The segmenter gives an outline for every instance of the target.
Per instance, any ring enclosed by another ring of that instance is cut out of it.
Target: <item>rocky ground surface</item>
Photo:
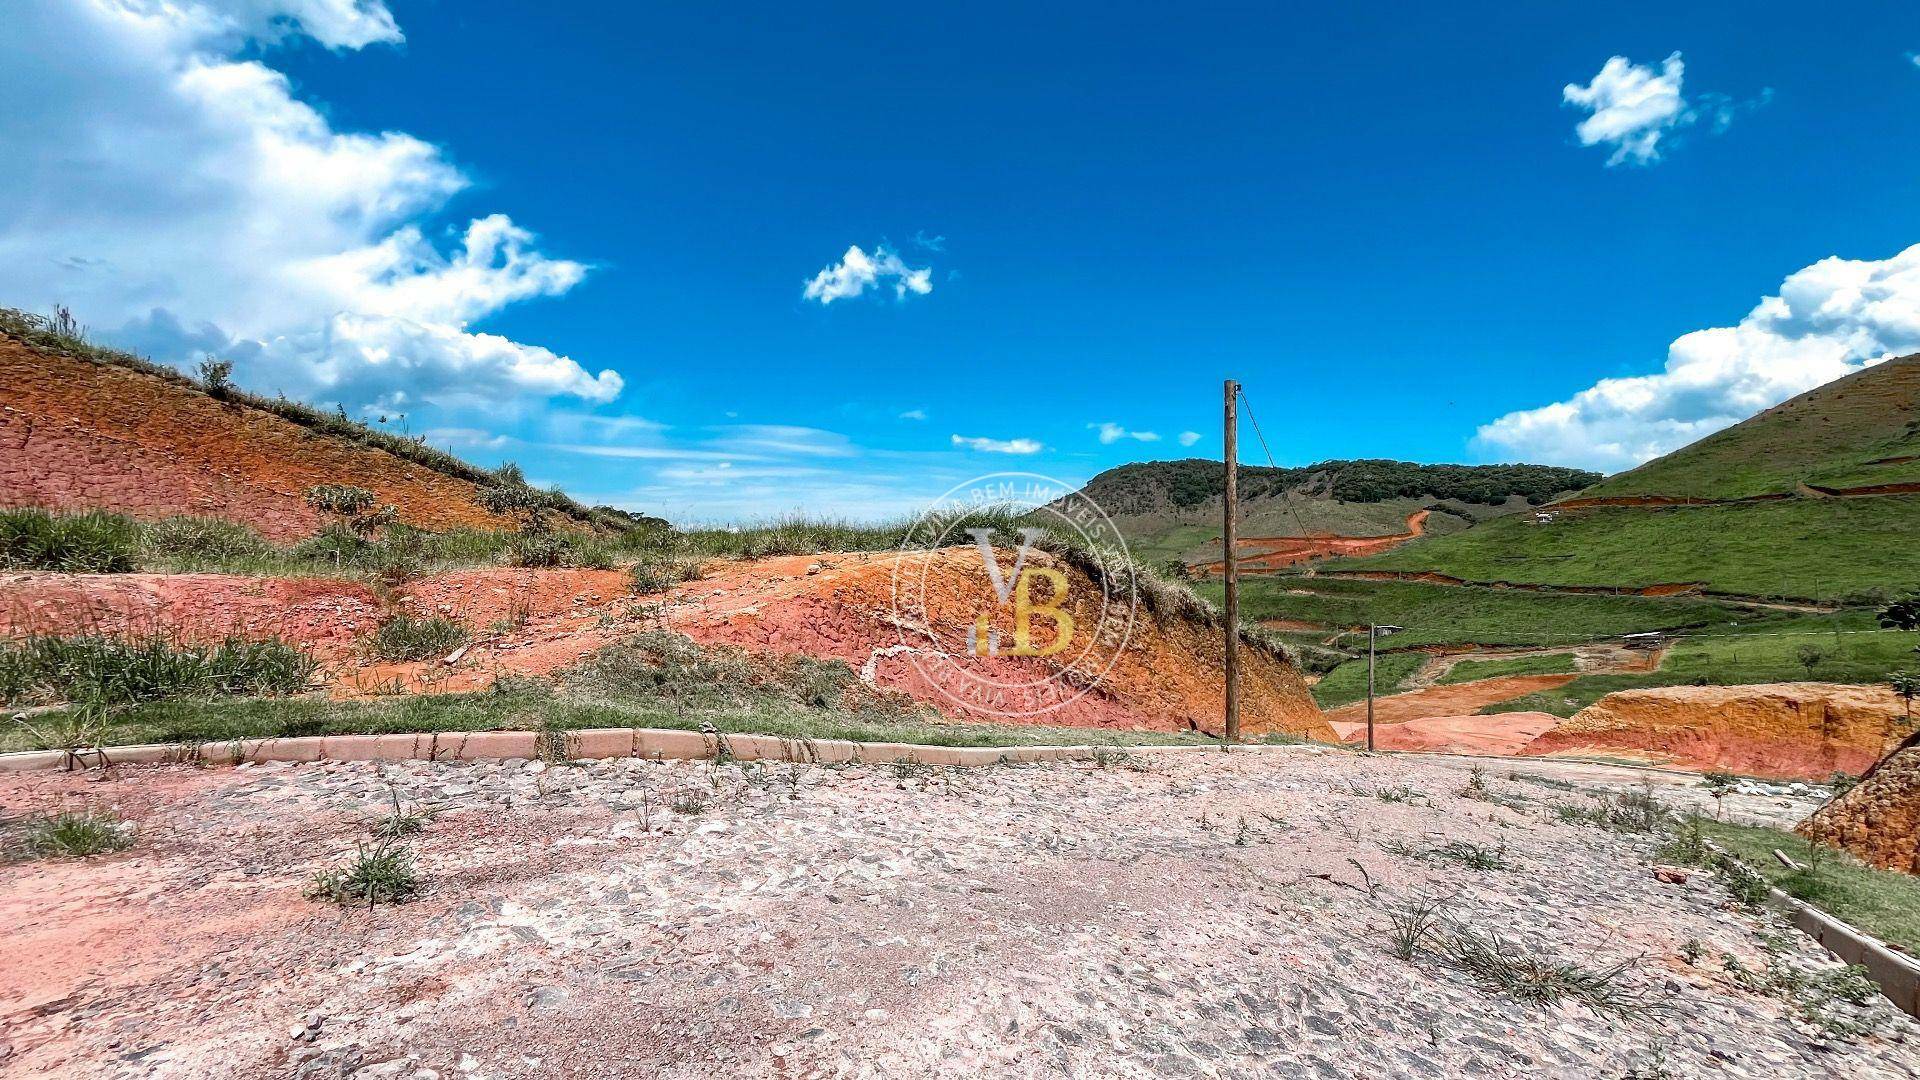
[[[1920,1028],[1876,998],[1864,1006],[1743,986],[1726,965],[1814,974],[1835,965],[1777,919],[1738,911],[1706,873],[1663,882],[1651,870],[1652,839],[1564,821],[1556,807],[1594,805],[1591,789],[1653,783],[1657,798],[1705,805],[1692,782],[1662,774],[1540,761],[1488,764],[1289,748],[1248,753],[1152,753],[1103,763],[957,770],[649,762],[336,764],[118,770],[110,779],[44,773],[0,778],[5,815],[79,805],[116,807],[139,825],[135,847],[114,856],[0,866],[0,1070],[16,1075],[249,1077],[954,1076],[1911,1076],[1920,1065]],[[1451,919],[1504,938],[1507,950],[1599,971],[1624,964],[1615,982],[1638,1005],[1621,1012],[1515,1001],[1426,949],[1407,961],[1390,951],[1394,913],[1420,897],[1444,898]],[[312,875],[351,856],[395,793],[440,812],[407,843],[426,890],[402,906],[344,909],[302,897]],[[1732,796],[1727,811],[1764,819],[1805,813],[1790,796]],[[1452,843],[1494,855],[1497,867],[1468,866]]]

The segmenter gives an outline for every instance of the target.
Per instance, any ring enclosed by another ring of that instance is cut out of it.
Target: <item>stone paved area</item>
[[[1486,765],[1492,801],[1461,796],[1470,762],[1297,749],[1255,753],[1142,755],[1131,762],[958,770],[643,762],[264,766],[235,769],[123,769],[111,781],[52,774],[0,778],[6,814],[84,801],[120,806],[142,829],[132,851],[87,862],[0,866],[2,1071],[17,1075],[250,1077],[969,1076],[1911,1076],[1920,1065],[1920,1029],[1881,1002],[1833,1012],[1878,1034],[1830,1038],[1778,997],[1741,988],[1723,968],[1728,955],[1757,970],[1772,949],[1804,971],[1832,967],[1819,950],[1775,921],[1734,911],[1706,875],[1664,884],[1649,871],[1650,841],[1560,821],[1552,805],[1587,797]],[[1532,952],[1596,968],[1628,960],[1624,983],[1665,1003],[1664,1013],[1628,1016],[1513,1002],[1429,956],[1405,962],[1389,952],[1390,911],[1418,896],[1447,896],[1454,917]],[[342,910],[301,898],[308,877],[352,852],[394,791],[444,810],[410,843],[427,891],[405,906]],[[1430,853],[1454,840],[1497,851],[1510,868],[1474,870]]]

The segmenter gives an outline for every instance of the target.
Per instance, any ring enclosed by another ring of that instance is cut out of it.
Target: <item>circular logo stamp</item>
[[[1137,583],[1123,538],[1104,510],[1077,489],[1039,473],[1005,472],[979,477],[949,489],[917,518],[902,543],[893,574],[893,617],[900,636],[896,648],[940,695],[969,713],[1029,720],[1069,706],[1096,688],[1127,648],[1138,607]]]

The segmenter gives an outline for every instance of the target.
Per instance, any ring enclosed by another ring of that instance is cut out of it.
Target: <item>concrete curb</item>
[[[0,773],[78,769],[109,765],[231,765],[245,762],[458,761],[525,759],[589,760],[627,757],[669,760],[732,759],[816,763],[898,763],[960,767],[1095,759],[1099,753],[1192,751],[1221,753],[1219,745],[1067,746],[964,747],[810,739],[756,734],[707,733],[678,729],[614,728],[560,732],[490,731],[250,739],[193,744],[177,743],[137,745],[80,751],[34,751],[0,754]],[[1234,746],[1230,752],[1303,749],[1317,754],[1325,748],[1295,744]]]
[[[1785,910],[1790,921],[1845,963],[1862,966],[1888,999],[1909,1015],[1920,1017],[1920,961],[1897,951],[1855,927],[1778,889],[1772,889],[1772,901]]]
[[[1894,949],[1866,932],[1779,889],[1769,886],[1770,902],[1785,912],[1789,921],[1846,964],[1863,966],[1884,995],[1908,1015],[1920,1017],[1920,960]],[[1755,869],[1717,844],[1708,841],[1706,846],[1717,855],[1764,879]]]

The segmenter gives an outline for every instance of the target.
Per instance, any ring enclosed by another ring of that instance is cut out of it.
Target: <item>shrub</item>
[[[378,658],[393,661],[414,661],[447,654],[471,640],[470,630],[462,623],[442,617],[417,617],[400,615],[382,624],[373,635],[371,641],[372,650]]]
[[[232,389],[231,375],[234,366],[231,360],[218,359],[209,356],[198,365],[197,370],[201,383],[213,397],[225,397]]]
[[[133,844],[134,830],[131,824],[106,811],[92,810],[60,813],[29,820],[23,826],[18,852],[24,857],[82,858],[123,850]]]
[[[362,514],[372,509],[377,501],[375,493],[367,489],[351,485],[322,484],[309,487],[304,496],[308,503],[321,511],[347,517]]]
[[[120,573],[135,570],[140,534],[139,524],[121,515],[98,512],[56,515],[40,508],[19,508],[0,511],[0,569],[57,571],[81,573]]]
[[[9,705],[88,701],[117,706],[174,697],[232,695],[274,695],[294,693],[306,688],[317,666],[308,654],[280,640],[249,641],[235,637],[213,644],[183,644],[159,637],[120,639],[101,636],[64,637],[37,635],[15,642],[0,643],[0,693]]]

